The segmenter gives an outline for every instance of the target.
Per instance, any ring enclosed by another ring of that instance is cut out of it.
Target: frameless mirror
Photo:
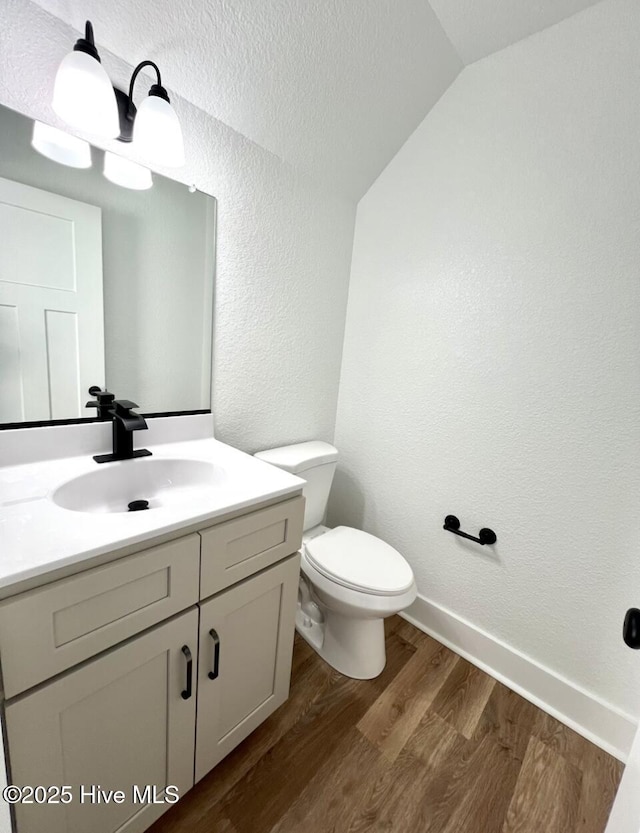
[[[95,418],[97,410],[87,407],[90,386],[106,387],[118,397],[136,401],[142,414],[210,410],[213,285],[215,264],[215,199],[101,150],[0,105],[0,424]]]

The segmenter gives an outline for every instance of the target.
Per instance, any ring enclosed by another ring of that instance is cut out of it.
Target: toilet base
[[[315,621],[305,614],[299,604],[296,614],[296,630],[326,662],[343,675],[356,679],[371,679],[377,677],[385,667],[386,661],[384,630],[384,622],[383,618],[358,619],[344,616],[331,610],[323,609],[324,622]]]

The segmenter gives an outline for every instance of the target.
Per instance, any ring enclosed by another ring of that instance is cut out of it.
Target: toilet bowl
[[[334,446],[315,441],[259,452],[256,457],[293,473],[307,481],[303,493],[306,499],[296,629],[324,660],[342,674],[357,679],[370,679],[379,675],[386,664],[383,619],[399,612],[414,602],[417,590],[411,567],[401,554],[377,537],[351,527],[341,526],[332,529],[322,525],[338,454]]]

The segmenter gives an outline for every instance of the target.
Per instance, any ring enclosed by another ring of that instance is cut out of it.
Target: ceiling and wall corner
[[[467,65],[518,42],[555,24],[595,4],[598,0],[523,0],[428,0],[463,63]]]
[[[173,91],[328,188],[358,201],[460,72],[463,66],[546,28],[593,4],[595,0],[405,0],[400,4],[392,0],[329,0],[313,3],[296,0],[216,0],[212,2],[161,0],[82,0],[35,0],[40,6],[80,31],[89,17],[94,23],[98,43],[132,64],[150,56],[161,65],[164,83]]]

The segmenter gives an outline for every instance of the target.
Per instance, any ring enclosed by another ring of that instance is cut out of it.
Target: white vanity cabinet
[[[25,833],[141,833],[172,804],[174,786],[181,797],[287,698],[289,689],[304,499],[296,497],[172,540],[10,598],[0,603],[0,647],[5,689],[4,709],[8,748],[9,782],[21,786],[68,786],[73,799],[68,803],[22,803],[15,805],[15,832]],[[125,794],[121,801],[108,793],[117,789]]]

